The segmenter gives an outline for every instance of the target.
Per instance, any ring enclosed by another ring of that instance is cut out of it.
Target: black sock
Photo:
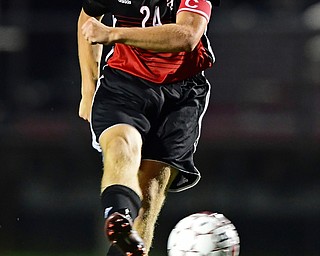
[[[127,208],[130,212],[130,215],[133,220],[138,216],[139,210],[141,206],[141,200],[139,196],[131,189],[125,186],[121,185],[113,185],[106,188],[101,195],[101,200],[102,206],[104,210],[104,217],[105,219],[113,213],[115,212],[126,213]],[[116,246],[112,245],[109,249],[107,256],[121,256],[124,254]]]
[[[138,216],[139,210],[141,206],[141,199],[133,190],[128,187],[121,185],[113,185],[106,188],[101,195],[101,200],[104,211],[104,218],[106,218],[115,212],[120,211],[124,209],[129,209],[131,217],[134,220]]]

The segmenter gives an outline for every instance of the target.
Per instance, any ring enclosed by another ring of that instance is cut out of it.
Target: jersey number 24
[[[140,9],[140,13],[144,14],[145,16],[143,20],[142,21],[142,27],[146,27],[146,24],[150,17],[151,13],[150,8],[147,6],[142,6]],[[160,17],[160,10],[159,6],[155,6],[154,16],[153,17],[152,24],[153,26],[157,26],[162,25]]]

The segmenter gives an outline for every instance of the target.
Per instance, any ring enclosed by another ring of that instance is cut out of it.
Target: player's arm
[[[85,120],[89,121],[91,112],[91,107],[96,84],[99,76],[99,62],[101,57],[102,49],[102,45],[93,45],[88,42],[84,37],[81,31],[81,28],[83,25],[90,17],[82,10],[79,16],[78,23],[78,53],[81,75],[81,93],[82,97],[80,102],[79,111],[79,116]]]
[[[185,11],[177,13],[176,23],[159,26],[142,28],[137,27],[131,28],[114,28],[106,26],[94,19],[90,19],[82,26],[82,32],[85,38],[91,43],[99,43],[104,44],[121,43],[149,50],[161,52],[169,52],[192,51],[198,44],[207,26],[208,21],[209,20],[202,15],[196,13]]]

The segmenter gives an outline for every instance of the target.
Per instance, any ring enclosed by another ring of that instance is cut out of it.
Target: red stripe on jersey
[[[186,11],[196,13],[201,15],[206,18],[206,19],[208,23],[210,19],[212,6],[210,2],[205,0],[182,0],[181,2],[177,13],[184,11]]]
[[[180,81],[191,77],[212,66],[212,59],[208,54],[201,41],[193,52],[164,53],[158,53],[145,50],[123,44],[115,44],[113,55],[107,60],[107,64],[112,68],[118,69],[152,82],[160,84],[165,84]]]

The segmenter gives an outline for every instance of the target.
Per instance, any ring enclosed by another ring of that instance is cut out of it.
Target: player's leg
[[[200,174],[194,165],[193,157],[200,134],[201,121],[207,105],[209,86],[205,78],[200,76],[186,82],[183,86],[177,84],[172,87],[166,87],[163,91],[167,104],[163,105],[162,110],[165,115],[161,115],[157,121],[157,126],[152,129],[145,141],[142,154],[144,159],[156,159],[160,161],[142,161],[139,174],[140,185],[143,196],[142,207],[134,225],[145,242],[147,252],[149,251],[152,243],[153,234],[156,221],[163,204],[167,192],[170,186],[170,191],[178,192],[194,186],[200,180]],[[176,93],[181,91],[181,95]]]
[[[104,131],[99,138],[99,142],[102,149],[104,169],[101,186],[102,190],[101,199],[105,212],[105,231],[107,236],[111,242],[119,246],[124,253],[133,253],[133,255],[144,255],[144,247],[143,242],[137,233],[132,229],[133,221],[138,215],[141,204],[141,199],[142,193],[139,184],[138,173],[140,164],[142,140],[138,131],[130,125],[121,124],[112,127]]]
[[[134,191],[141,197],[142,195],[141,190],[139,185],[138,174],[141,158],[141,153],[142,141],[140,133],[132,126],[124,124],[118,124],[104,131],[99,138],[99,142],[102,149],[104,169],[101,184],[101,193],[108,187],[115,184],[121,184],[130,188]]]
[[[139,232],[140,236],[143,238],[147,252],[149,251],[152,244],[153,237],[155,226],[157,219],[165,200],[167,193],[167,191],[171,183],[176,176],[178,171],[164,163],[156,161],[147,160],[143,160],[140,167],[139,176],[140,186],[142,190],[143,197],[142,204],[139,215],[136,219],[134,225],[135,229]]]

